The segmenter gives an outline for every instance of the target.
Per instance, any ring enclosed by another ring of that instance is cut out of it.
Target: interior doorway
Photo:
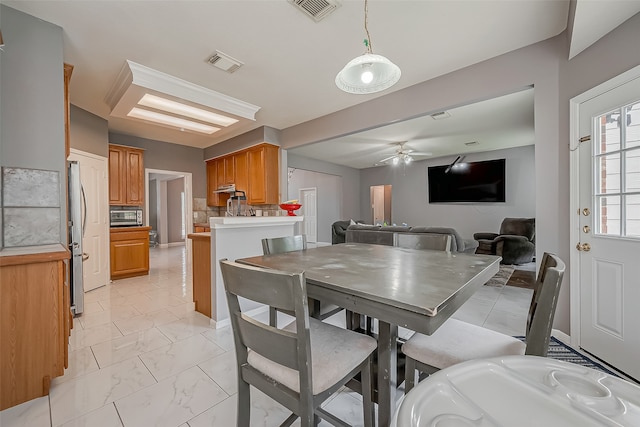
[[[392,223],[391,201],[392,185],[377,185],[370,187],[371,212],[372,224],[384,224],[391,225]]]
[[[317,243],[317,188],[313,187],[314,188],[303,188],[299,189],[299,199],[302,206],[302,210],[301,214],[303,215],[302,229],[307,238],[308,243]]]
[[[172,171],[152,169],[145,169],[145,179],[148,191],[145,192],[145,223],[152,227],[152,231],[156,231],[159,247],[164,248],[171,246],[184,245],[190,250],[190,240],[185,237],[193,228],[192,183],[192,174],[187,172]]]

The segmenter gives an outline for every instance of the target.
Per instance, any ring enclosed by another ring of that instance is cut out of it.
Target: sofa
[[[392,246],[394,233],[424,233],[447,234],[451,236],[451,251],[455,252],[474,253],[478,245],[477,241],[470,239],[463,239],[455,229],[448,227],[441,227],[419,226],[415,227],[403,226],[382,226],[376,225],[354,224],[347,227],[345,234],[345,242],[377,244]]]

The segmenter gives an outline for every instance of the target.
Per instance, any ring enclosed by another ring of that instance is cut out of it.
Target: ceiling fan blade
[[[382,163],[390,160],[397,157],[397,155],[393,155],[378,161],[378,163]]]
[[[412,152],[411,155],[414,156],[431,156],[434,154],[430,152]]]

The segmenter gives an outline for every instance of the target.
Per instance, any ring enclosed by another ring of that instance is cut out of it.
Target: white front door
[[[640,332],[640,232],[640,76],[581,103],[578,108],[580,136],[591,135],[590,141],[581,143],[579,150],[579,208],[576,213],[579,217],[579,262],[580,310],[580,347],[636,379],[640,379]]]
[[[83,263],[83,283],[85,292],[107,284],[109,280],[109,248],[108,193],[107,168],[108,162],[107,158],[71,149],[69,160],[77,160],[80,165],[80,177],[86,201],[82,207],[82,214],[84,218],[83,251],[86,259]]]
[[[317,188],[303,188],[299,190],[299,198],[303,207],[302,216],[303,214],[303,234],[305,234],[308,242],[317,243]]]

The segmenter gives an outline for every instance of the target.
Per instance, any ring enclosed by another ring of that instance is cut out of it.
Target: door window
[[[640,238],[640,101],[631,104],[608,112],[595,118],[594,122],[596,139],[594,156],[595,176],[594,185],[596,233],[603,235]]]

